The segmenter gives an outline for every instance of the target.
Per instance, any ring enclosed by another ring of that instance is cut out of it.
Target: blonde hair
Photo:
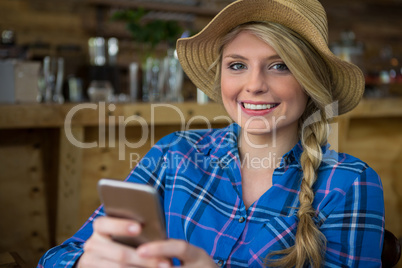
[[[320,267],[323,261],[323,257],[326,241],[325,237],[315,224],[313,218],[317,215],[312,205],[314,198],[313,186],[317,177],[317,172],[322,160],[322,152],[321,147],[327,143],[328,133],[328,121],[325,111],[326,106],[332,102],[331,85],[331,79],[329,70],[323,59],[310,44],[305,41],[299,34],[277,23],[263,22],[253,22],[238,26],[221,39],[220,56],[211,68],[216,68],[215,90],[220,91],[220,81],[222,54],[224,47],[242,31],[248,31],[267,43],[277,52],[309,97],[305,110],[299,121],[299,136],[303,148],[303,152],[300,160],[303,172],[299,197],[300,204],[297,214],[299,221],[296,234],[295,245],[289,248],[270,253],[265,259],[265,263],[270,266],[291,267],[302,267],[307,261],[314,267]],[[281,255],[280,259],[269,259],[275,255]]]

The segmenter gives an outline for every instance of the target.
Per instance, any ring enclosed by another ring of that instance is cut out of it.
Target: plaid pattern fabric
[[[294,245],[298,221],[296,214],[299,204],[298,197],[302,173],[300,163],[302,148],[299,143],[283,157],[273,175],[273,186],[247,209],[242,200],[241,177],[237,138],[240,126],[233,124],[224,129],[194,130],[170,134],[159,141],[140,162],[128,177],[127,181],[151,184],[159,191],[165,215],[167,233],[170,238],[183,239],[206,250],[219,266],[232,267],[264,267],[264,258],[271,252]],[[327,246],[325,252],[325,267],[380,267],[384,227],[384,209],[382,184],[379,177],[368,165],[353,157],[345,154],[339,154],[323,146],[323,161],[318,171],[318,179],[314,186],[315,197],[313,206],[317,211],[315,222],[327,239]],[[82,245],[92,232],[92,219],[105,214],[101,206],[76,234],[61,245],[50,250],[43,256],[38,267],[72,267],[82,253]]]

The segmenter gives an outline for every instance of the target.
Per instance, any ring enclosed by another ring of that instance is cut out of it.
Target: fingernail
[[[157,267],[160,268],[167,268],[171,267],[169,263],[165,262],[159,262]]]
[[[134,224],[133,224],[128,227],[128,231],[131,233],[138,233],[139,229],[139,226]]]
[[[146,256],[148,252],[147,248],[145,246],[141,246],[143,247],[139,247],[137,250],[137,253],[142,256]]]

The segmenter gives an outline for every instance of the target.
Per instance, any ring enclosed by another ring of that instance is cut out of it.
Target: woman
[[[259,267],[263,266],[298,267],[380,267],[384,221],[383,193],[380,178],[368,165],[351,156],[331,151],[327,143],[329,119],[354,108],[360,100],[364,89],[364,81],[361,71],[355,66],[337,58],[328,50],[326,18],[322,6],[315,0],[239,0],[228,6],[198,35],[178,41],[178,55],[184,70],[196,85],[212,98],[223,103],[226,110],[235,123],[226,128],[179,132],[166,136],[155,145],[128,177],[128,181],[147,183],[158,189],[165,214],[168,240],[144,244],[136,249],[113,242],[111,235],[137,236],[142,230],[138,223],[127,220],[104,217],[103,208],[99,209],[73,237],[44,255],[39,266],[84,267],[170,267],[172,258],[175,264],[187,267]],[[165,165],[174,159],[180,159],[177,165]],[[162,161],[147,161],[151,158]]]

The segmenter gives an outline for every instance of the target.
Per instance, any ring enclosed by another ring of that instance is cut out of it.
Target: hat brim
[[[327,32],[327,25],[325,11],[317,0],[317,5],[303,5],[295,1],[277,0],[239,0],[225,7],[200,33],[188,38],[182,38],[177,41],[177,49],[178,57],[184,71],[196,86],[208,95],[212,100],[220,100],[219,93],[214,90],[215,70],[209,68],[217,58],[221,38],[232,29],[238,25],[254,21],[276,22],[283,25],[297,32],[316,49],[329,67],[333,78],[332,96],[334,101],[338,101],[338,114],[343,114],[351,110],[359,103],[364,91],[364,76],[361,70],[353,64],[342,60],[333,54],[328,47]],[[311,15],[319,13],[319,16]]]

